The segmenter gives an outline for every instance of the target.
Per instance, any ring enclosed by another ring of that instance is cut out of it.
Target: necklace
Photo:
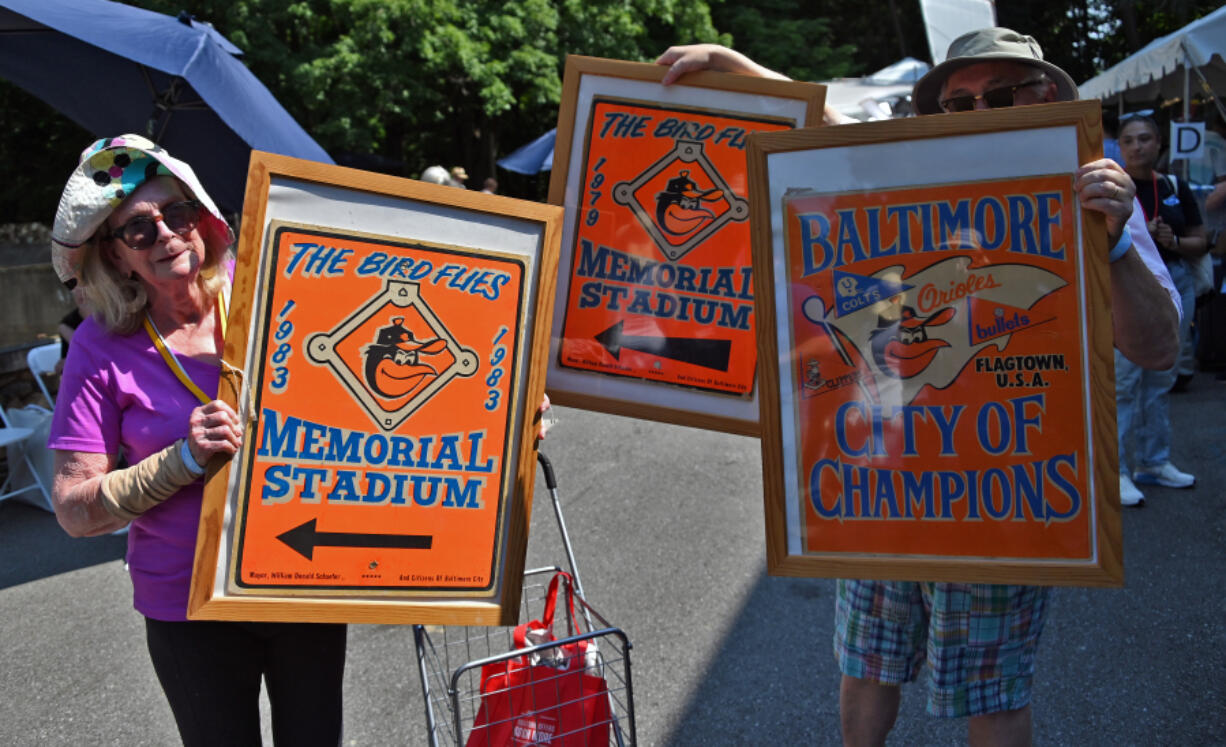
[[[212,400],[189,376],[177,357],[167,344],[147,312],[142,326],[168,367],[175,376],[202,404],[206,404]],[[221,330],[223,340],[225,339],[226,331],[228,304],[228,285],[219,296],[215,305],[215,312],[217,328]]]

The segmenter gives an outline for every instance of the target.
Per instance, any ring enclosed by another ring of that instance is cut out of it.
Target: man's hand
[[[1108,233],[1108,250],[1114,247],[1121,237],[1125,225],[1132,212],[1136,188],[1132,180],[1120,166],[1110,159],[1102,159],[1085,164],[1078,169],[1075,176],[1074,188],[1084,209],[1094,210],[1105,214]]]
[[[762,66],[740,53],[723,46],[712,44],[672,46],[656,59],[656,64],[670,66],[661,83],[665,85],[671,84],[685,73],[703,70],[737,73],[789,81],[787,77]]]

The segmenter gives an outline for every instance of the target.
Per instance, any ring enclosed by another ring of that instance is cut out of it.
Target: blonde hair
[[[81,249],[80,279],[83,292],[95,318],[110,332],[121,335],[130,334],[140,328],[149,304],[149,298],[142,281],[134,276],[124,276],[103,249],[103,242],[116,240],[103,237],[105,222]],[[215,220],[203,218],[198,227],[205,246],[205,258],[195,281],[206,298],[216,299],[228,281],[223,266],[229,252],[228,237],[219,231]],[[186,186],[174,179],[186,196],[194,197]],[[209,216],[207,209],[202,208],[205,216]]]

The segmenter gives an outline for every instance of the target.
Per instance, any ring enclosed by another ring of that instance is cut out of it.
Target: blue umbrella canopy
[[[532,175],[552,169],[556,134],[556,128],[547,132],[530,143],[521,147],[505,157],[497,161],[497,165],[514,172]]]
[[[255,149],[332,164],[332,159],[285,110],[259,80],[234,56],[242,53],[212,27],[185,17],[181,19],[105,0],[0,0],[0,76],[38,97],[100,138],[130,132],[146,135],[192,166],[213,198],[227,210],[241,210],[250,151]]]

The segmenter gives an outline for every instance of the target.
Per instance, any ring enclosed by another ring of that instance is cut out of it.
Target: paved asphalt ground
[[[838,744],[837,673],[831,654],[833,581],[772,578],[765,575],[759,454],[757,440],[559,408],[561,422],[544,446],[557,468],[563,504],[589,600],[631,637],[638,735],[644,745]],[[1034,699],[1037,744],[1044,745],[1226,745],[1226,437],[1225,385],[1202,373],[1188,392],[1172,398],[1176,462],[1200,477],[1194,490],[1149,489],[1148,508],[1124,511],[1127,586],[1121,590],[1058,589],[1042,643]],[[50,514],[10,500],[0,504],[0,741],[4,745],[174,745],[178,737],[144,650],[142,618],[130,608],[130,587],[122,566],[124,538],[68,539]],[[422,699],[409,627],[351,625],[346,683],[346,745],[425,745]],[[965,723],[926,717],[921,686],[904,688],[904,703],[891,745],[964,744]],[[542,479],[538,481],[529,567],[565,562]]]

